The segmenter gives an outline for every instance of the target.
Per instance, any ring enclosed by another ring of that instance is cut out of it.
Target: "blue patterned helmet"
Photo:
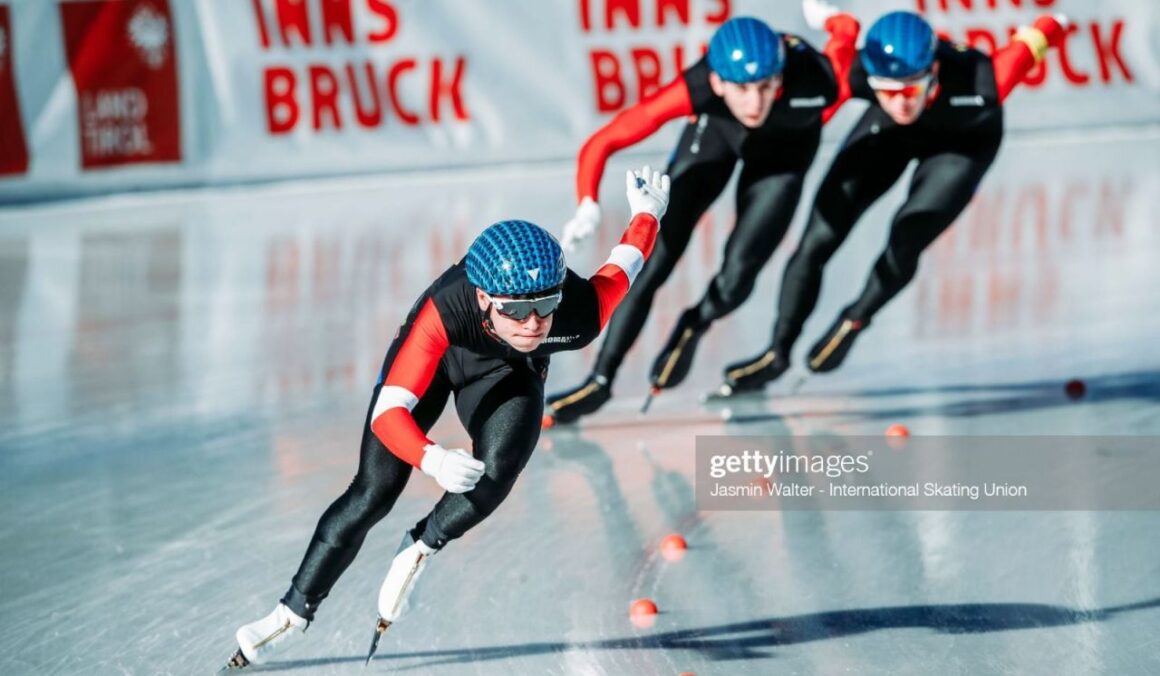
[[[710,68],[724,80],[737,83],[747,83],[762,80],[781,73],[784,67],[785,53],[781,36],[760,20],[749,17],[736,17],[726,22],[717,30],[710,42],[707,55]]]
[[[563,251],[555,238],[541,227],[523,220],[508,220],[495,223],[483,231],[470,246],[466,258],[466,272],[470,282],[490,295],[513,296],[536,293],[560,286],[565,279],[566,267]]]
[[[938,38],[928,22],[914,12],[896,11],[884,15],[873,24],[867,33],[864,46],[861,51],[861,60],[869,76],[895,79],[906,78],[929,70],[934,60]]]

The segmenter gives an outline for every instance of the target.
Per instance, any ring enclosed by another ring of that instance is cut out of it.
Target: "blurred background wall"
[[[290,178],[566,160],[574,157],[584,139],[617,112],[647,96],[697,60],[716,27],[731,16],[754,15],[821,48],[827,35],[806,28],[797,1],[717,0],[507,0],[492,2],[393,0],[10,0],[0,3],[0,204],[141,189],[246,183]],[[1008,102],[1008,129],[1023,131],[1067,130],[1080,136],[1093,127],[1155,125],[1160,121],[1160,4],[1149,0],[837,0],[837,6],[860,17],[864,30],[882,12],[901,8],[920,12],[949,37],[988,51],[1005,44],[1011,31],[1043,12],[1065,12],[1073,23],[1064,49],[1051,51],[1044,64]],[[837,141],[864,105],[852,101],[826,130],[827,141]],[[634,151],[666,153],[681,125],[672,123]]]

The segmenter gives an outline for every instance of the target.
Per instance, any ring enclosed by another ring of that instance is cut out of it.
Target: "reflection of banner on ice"
[[[8,6],[0,6],[0,175],[25,173],[28,166],[28,154],[24,137],[19,105],[16,94],[13,39]]]
[[[150,162],[171,162],[181,160],[181,133],[173,23],[167,0],[85,0],[78,2],[63,3],[60,7],[67,53],[78,97],[78,119],[82,166],[88,168]]]

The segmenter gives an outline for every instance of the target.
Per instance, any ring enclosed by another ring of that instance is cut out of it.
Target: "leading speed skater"
[[[419,296],[387,352],[365,417],[358,469],[349,487],[323,513],[288,589],[271,613],[236,630],[237,649],[225,667],[231,670],[265,662],[288,642],[297,641],[315,618],[316,611],[358,553],[370,529],[388,514],[416,469],[446,491],[430,512],[405,532],[379,591],[371,655],[384,631],[405,612],[409,596],[431,558],[493,513],[508,495],[537,445],[544,406],[544,385],[552,353],[580,349],[596,338],[628,291],[654,248],[660,220],[669,202],[670,178],[648,168],[626,175],[626,191],[632,217],[622,237],[593,276],[585,278],[567,268],[561,245],[545,230],[527,221],[509,220],[490,225],[473,241],[464,258],[450,267]],[[471,448],[446,448],[426,436],[453,395],[456,411],[471,440]]]

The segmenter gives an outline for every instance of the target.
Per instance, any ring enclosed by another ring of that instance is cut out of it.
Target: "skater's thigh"
[[[900,218],[912,213],[946,213],[952,218],[962,211],[969,202],[993,161],[994,155],[983,148],[982,152],[968,153],[953,151],[937,153],[921,159],[913,175],[906,200],[899,211]]]
[[[543,379],[538,369],[524,360],[514,359],[503,362],[503,366],[462,388],[456,395],[457,411],[473,442],[473,454],[485,463],[486,478],[501,482],[510,482],[522,470],[538,441],[544,405]]]
[[[725,264],[751,260],[761,262],[767,260],[783,237],[789,226],[801,194],[804,176],[797,172],[759,173],[746,170],[742,174],[737,190],[737,223],[726,242]]]

